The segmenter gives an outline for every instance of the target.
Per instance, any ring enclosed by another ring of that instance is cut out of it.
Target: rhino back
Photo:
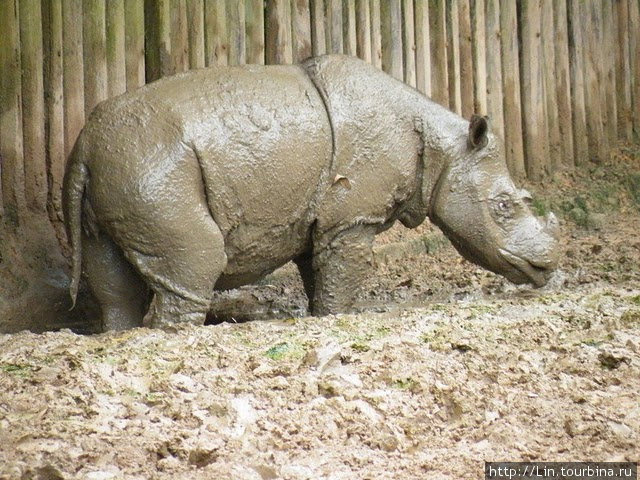
[[[309,226],[313,222],[319,193],[325,183],[331,155],[331,132],[324,104],[304,70],[297,66],[244,66],[196,70],[155,82],[132,93],[105,102],[98,107],[85,128],[91,148],[86,157],[93,177],[91,189],[102,192],[92,197],[101,205],[93,207],[105,218],[121,215],[123,203],[146,201],[162,187],[163,173],[178,167],[185,157],[195,155],[202,171],[203,185],[210,212],[223,233],[228,264],[219,283],[224,287],[245,283],[278,267],[306,248]],[[117,213],[112,206],[114,201],[120,203]],[[147,192],[140,185],[150,185]]]

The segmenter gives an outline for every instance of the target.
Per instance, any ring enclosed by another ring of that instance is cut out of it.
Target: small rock
[[[38,469],[37,472],[37,480],[64,480],[66,477],[54,466],[49,464],[45,466]]]
[[[613,433],[617,436],[626,439],[630,439],[632,435],[632,431],[630,427],[622,423],[614,422],[609,421],[608,424]]]
[[[598,359],[603,367],[610,369],[617,369],[623,362],[629,364],[630,360],[628,357],[620,355],[616,355],[610,352],[604,351],[598,355]]]
[[[104,471],[96,471],[85,474],[85,478],[87,480],[109,480],[116,477],[118,474],[116,473]]]

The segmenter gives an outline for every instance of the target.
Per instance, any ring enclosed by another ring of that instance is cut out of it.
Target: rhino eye
[[[498,202],[497,206],[498,210],[502,212],[506,212],[509,210],[510,206],[508,202],[504,200],[502,200]]]

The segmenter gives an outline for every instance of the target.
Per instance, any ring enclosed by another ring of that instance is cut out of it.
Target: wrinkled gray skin
[[[488,130],[485,118],[474,116],[471,123],[441,107],[413,89],[358,59],[329,55],[292,66],[245,66],[196,70],[157,81],[138,90],[103,102],[93,111],[74,148],[64,179],[64,204],[67,229],[73,252],[72,298],[76,297],[81,268],[102,309],[104,329],[123,329],[141,325],[149,303],[149,287],[155,295],[146,319],[151,326],[204,321],[214,289],[229,289],[255,281],[291,260],[298,265],[314,316],[349,310],[371,263],[373,237],[398,220],[411,229],[428,217],[438,225],[465,257],[517,283],[544,284],[557,262],[557,226],[554,216],[539,220],[528,210],[528,194],[516,188],[508,174],[501,145]]]

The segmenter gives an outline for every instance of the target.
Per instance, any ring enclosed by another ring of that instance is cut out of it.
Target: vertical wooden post
[[[553,2],[553,12],[555,20],[555,37],[554,41],[555,55],[556,89],[556,93],[558,112],[558,121],[561,151],[561,161],[568,166],[573,165],[574,159],[571,95],[569,67],[569,49],[567,11],[567,7],[566,0],[557,0]]]
[[[84,0],[83,4],[85,8],[83,18],[84,65],[85,107],[85,115],[87,118],[95,106],[101,101],[107,98],[107,79],[105,17],[105,0]]]
[[[629,25],[628,0],[616,0],[615,4],[616,12],[617,36],[616,40],[617,44],[616,53],[616,99],[618,119],[619,133],[621,138],[626,141],[631,141],[633,133],[633,123],[631,113],[631,92],[630,79],[631,81],[629,46]]]
[[[40,0],[21,0],[19,12],[20,38],[22,78],[22,106],[24,161],[25,193],[28,207],[35,211],[46,211],[47,189],[44,119],[43,55],[42,48],[43,44],[41,6]]]
[[[459,5],[459,27],[460,49],[460,77],[461,99],[461,113],[464,118],[469,119],[474,111],[474,98],[473,75],[471,24],[470,0],[460,0]]]
[[[602,52],[600,42],[601,11],[600,2],[585,2],[582,6],[582,26],[584,34],[583,41],[586,48],[584,58],[585,90],[585,96],[587,127],[587,135],[589,147],[589,155],[592,161],[599,162],[603,161],[608,153],[608,149],[603,127],[603,117],[606,113],[602,108],[600,84],[602,80],[601,57]]]
[[[64,144],[63,78],[63,56],[62,2],[58,0],[51,0],[45,3],[47,7],[43,14],[43,31],[46,35],[45,48],[45,79],[46,101],[47,157],[47,169],[49,181],[49,192],[47,204],[50,219],[59,231],[61,226],[62,216],[61,191],[65,165]]]
[[[325,34],[325,15],[324,0],[310,0],[311,25],[312,47],[312,52],[315,57],[326,53],[327,42]]]
[[[355,0],[343,0],[342,12],[343,12],[343,37],[344,54],[351,56],[357,56],[356,18],[355,5]]]
[[[416,87],[416,52],[414,14],[414,7],[413,0],[402,0],[402,32],[403,54],[404,76],[404,81],[412,87]]]
[[[145,29],[145,58],[146,82],[148,83],[171,73],[171,12],[169,0],[145,0],[145,9],[144,13]]]
[[[561,162],[561,156],[560,137],[557,100],[556,91],[555,51],[557,47],[554,36],[554,19],[553,2],[556,0],[541,0],[541,66],[543,78],[543,88],[545,103],[545,111],[547,130],[549,148],[546,162],[548,173],[553,173]]]
[[[640,139],[640,46],[640,6],[638,1],[634,0],[630,0],[628,8],[629,17],[629,27],[628,25],[629,39],[630,69],[632,76],[632,98],[633,104],[632,109],[633,123],[636,139]]]
[[[246,63],[245,22],[245,14],[244,1],[232,0],[227,0],[226,10],[227,18],[227,30],[229,37],[229,65],[240,65]]]
[[[472,44],[474,88],[474,111],[479,114],[483,115],[487,114],[486,56],[486,38],[485,5],[484,0],[471,0],[471,6]]]
[[[521,30],[522,46],[522,55],[520,59],[521,71],[521,90],[523,109],[524,152],[528,177],[533,180],[539,180],[544,176],[548,149],[545,116],[543,81],[541,68],[540,43],[540,23],[541,17],[540,0],[522,0],[519,21]]]
[[[325,0],[325,28],[327,44],[327,53],[343,53],[343,48],[342,15],[342,0]]]
[[[203,0],[187,0],[188,36],[189,66],[190,69],[201,68],[205,66],[204,30],[204,5]]]
[[[486,51],[487,65],[486,69],[487,73],[487,110],[490,120],[490,124],[493,131],[500,139],[505,140],[502,86],[502,73],[500,27],[500,7],[499,0],[486,0]],[[508,159],[509,163],[513,159]]]
[[[430,40],[429,17],[429,4],[428,0],[415,0],[415,24],[416,46],[416,81],[418,90],[428,96],[431,96],[431,55]]]
[[[171,66],[170,70],[171,74],[186,71],[188,68],[188,50],[187,17],[186,0],[170,0],[170,50]]]
[[[369,63],[372,63],[371,35],[371,23],[370,0],[356,0],[356,30],[357,52],[358,57]]]
[[[584,63],[584,44],[582,36],[583,29],[582,16],[582,0],[567,0],[568,9],[569,49],[570,68],[572,117],[574,148],[574,165],[581,165],[588,160],[588,145],[586,125],[586,119],[585,96],[584,91],[585,87],[583,63]]]
[[[381,14],[382,54],[382,66],[383,70],[399,80],[403,80],[402,36],[401,5],[400,0],[389,0],[381,2]]]
[[[292,16],[293,63],[299,63],[312,55],[310,12],[310,7],[309,0],[292,0],[291,12]]]
[[[605,125],[605,132],[608,137],[609,146],[612,147],[617,143],[618,131],[615,86],[616,88],[615,67],[615,62],[616,52],[620,47],[616,45],[616,39],[614,33],[613,16],[614,2],[602,2],[602,44],[603,54],[602,59],[604,64],[603,81],[601,85],[603,93],[603,104],[607,113],[606,115],[607,121]]]
[[[22,118],[20,38],[18,16],[18,0],[0,2],[0,68],[2,72],[0,76],[0,129],[0,165],[2,202],[1,206],[2,218],[7,220],[12,226],[17,227],[21,214],[25,208]]]
[[[444,0],[431,0],[429,8],[429,14],[431,41],[431,57],[432,63],[431,67],[432,81],[431,83],[433,100],[444,106],[448,107],[449,103],[447,61],[446,11]]]
[[[290,0],[268,0],[267,4],[266,23],[266,64],[288,64],[292,63],[291,26],[291,5]]]
[[[524,161],[521,98],[519,68],[520,64],[518,34],[517,5],[513,0],[500,0],[501,45],[502,83],[503,89],[504,130],[505,152],[508,166],[511,174],[514,178],[523,179],[526,175],[525,165]]]
[[[145,84],[145,55],[144,32],[144,0],[125,0],[125,30],[126,62],[126,75],[127,91],[132,91]]]
[[[226,15],[225,0],[209,0],[205,2],[205,62],[207,66],[219,65],[223,66],[228,64],[228,40],[226,24]]]
[[[264,53],[265,53],[264,32],[264,9],[263,0],[247,0],[245,13],[246,19],[246,33],[247,37],[246,48],[246,59],[248,64],[265,64]]]
[[[381,17],[380,0],[371,0],[371,35],[372,61],[373,65],[382,70],[382,46],[381,23]]]
[[[106,2],[106,50],[107,64],[108,86],[107,95],[110,97],[120,94],[126,91],[126,72],[125,49],[125,19],[124,0],[110,0]]]
[[[449,108],[456,113],[461,114],[461,97],[460,74],[459,39],[459,27],[458,4],[456,0],[455,2],[446,2],[446,26],[447,48],[447,64],[448,82]]]
[[[65,146],[65,158],[69,155],[79,133],[84,123],[84,99],[83,32],[83,24],[80,20],[83,16],[83,0],[67,0],[62,2],[63,24],[63,79]]]

